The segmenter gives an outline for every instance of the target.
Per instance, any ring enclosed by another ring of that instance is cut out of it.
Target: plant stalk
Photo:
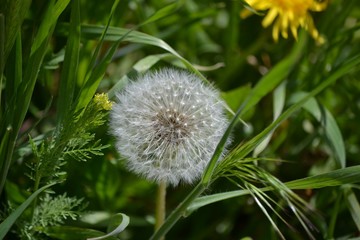
[[[157,231],[163,224],[165,219],[166,213],[166,191],[167,183],[164,181],[163,181],[159,183],[158,187],[156,203],[155,222],[155,231]],[[163,236],[159,239],[164,240],[165,238],[165,236]]]
[[[180,218],[182,216],[186,213],[187,208],[193,201],[195,199],[204,191],[206,187],[200,182],[192,191],[177,207],[168,217],[162,226],[151,236],[150,240],[158,240],[166,234]]]

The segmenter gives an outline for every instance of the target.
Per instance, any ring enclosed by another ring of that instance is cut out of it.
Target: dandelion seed
[[[308,31],[315,40],[320,44],[324,43],[324,39],[320,35],[314,24],[312,17],[308,11],[323,11],[327,6],[329,0],[318,1],[320,0],[245,0],[250,6],[256,10],[260,11],[269,10],[267,14],[262,22],[263,27],[267,27],[274,22],[273,30],[272,32],[273,38],[276,42],[279,37],[279,32],[284,38],[288,38],[288,30],[290,29],[296,40],[297,38],[297,29],[301,27]],[[246,10],[241,12],[241,16],[246,17],[250,15],[250,11]]]
[[[175,186],[180,182],[192,183],[200,177],[214,151],[228,124],[223,107],[224,103],[219,98],[219,93],[215,88],[206,85],[196,76],[187,72],[171,69],[165,69],[157,72],[147,73],[128,85],[124,91],[117,94],[118,103],[114,104],[111,114],[111,130],[117,141],[116,148],[126,160],[128,168],[136,173],[156,182],[166,182]]]

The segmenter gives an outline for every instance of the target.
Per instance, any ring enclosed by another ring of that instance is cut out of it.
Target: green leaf
[[[104,233],[100,231],[91,229],[77,227],[67,226],[55,226],[51,227],[47,227],[41,230],[45,233],[45,234],[52,238],[56,239],[65,240],[74,240],[85,239],[94,237],[98,237],[104,235]],[[110,236],[106,239],[108,240],[118,240],[118,238]]]
[[[333,150],[335,154],[335,159],[337,160],[337,164],[343,169],[346,165],[346,159],[345,146],[344,141],[339,128],[334,118],[331,113],[314,98],[310,98],[303,106],[303,108],[313,115],[316,119],[323,127],[325,131],[326,136],[330,144],[330,146]],[[290,102],[296,102],[306,96],[308,93],[300,92],[293,95]]]
[[[151,55],[147,56],[135,63],[133,67],[136,71],[141,73],[147,71],[154,65],[158,62],[172,55],[166,54],[157,54],[155,55]]]
[[[11,227],[20,216],[31,203],[38,195],[46,189],[56,184],[57,183],[53,183],[46,185],[36,191],[24,202],[0,224],[0,239],[3,239]]]

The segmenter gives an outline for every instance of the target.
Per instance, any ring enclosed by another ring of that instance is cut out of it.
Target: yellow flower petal
[[[319,0],[244,0],[255,10],[260,11],[269,10],[262,22],[262,27],[267,27],[273,24],[273,28],[272,35],[274,40],[278,41],[279,34],[280,32],[283,38],[288,38],[289,28],[291,32],[295,39],[297,39],[297,31],[299,27],[305,28],[314,39],[319,43],[324,42],[324,39],[320,35],[314,24],[313,20],[309,12],[312,11],[322,11],[326,8],[328,4],[328,0],[324,0],[320,2]],[[247,17],[252,13],[248,10],[245,10],[240,13],[241,17]]]
[[[262,26],[265,27],[267,27],[273,23],[274,19],[277,17],[278,13],[277,9],[272,8],[272,10],[271,8],[265,17],[262,22]]]

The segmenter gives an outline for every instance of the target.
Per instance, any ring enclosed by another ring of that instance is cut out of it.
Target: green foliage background
[[[327,41],[324,45],[318,46],[305,31],[301,31],[297,42],[291,37],[275,43],[271,38],[271,28],[261,28],[262,16],[255,15],[243,20],[238,14],[244,9],[242,1],[141,1],[98,1],[75,0],[29,1],[0,0],[0,130],[1,224],[4,239],[84,239],[103,235],[120,225],[122,217],[115,213],[124,213],[130,217],[130,224],[119,235],[119,239],[149,239],[153,232],[156,185],[141,179],[126,170],[120,156],[114,148],[114,140],[108,132],[108,111],[92,98],[96,92],[106,92],[112,100],[115,91],[124,87],[128,80],[145,71],[170,66],[186,68],[220,89],[229,107],[245,124],[234,120],[232,155],[212,171],[207,171],[203,179],[202,196],[187,206],[186,218],[180,219],[167,234],[167,239],[279,239],[275,224],[287,239],[303,239],[308,237],[298,218],[293,215],[287,201],[295,196],[285,191],[291,188],[316,211],[304,210],[316,229],[313,233],[316,239],[346,239],[359,237],[360,225],[359,185],[360,179],[360,80],[360,3],[356,0],[343,1],[333,0],[325,11],[313,14],[315,25]],[[194,189],[199,189],[194,185],[167,189],[167,210],[169,214]],[[273,204],[274,212],[263,203],[259,207],[254,198],[261,196],[254,189],[265,192],[279,204]],[[253,189],[244,179],[255,174]],[[273,225],[268,219],[261,206],[266,208]],[[262,142],[267,133],[271,134],[268,142]],[[265,187],[272,187],[281,189],[277,192]],[[286,183],[287,188],[272,177]]]

